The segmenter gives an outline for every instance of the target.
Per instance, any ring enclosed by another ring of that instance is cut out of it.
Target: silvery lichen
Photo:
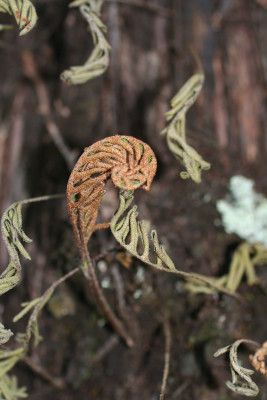
[[[223,225],[227,233],[236,233],[240,238],[244,239],[250,243],[260,243],[267,247],[267,199],[262,195],[255,192],[253,181],[242,176],[233,176],[230,181],[229,190],[230,188],[230,195],[225,199],[217,202],[217,210],[221,213]]]

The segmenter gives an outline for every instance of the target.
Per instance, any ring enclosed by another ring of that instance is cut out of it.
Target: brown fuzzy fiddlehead
[[[92,234],[97,227],[96,221],[106,182],[110,177],[115,185],[118,189],[133,190],[140,188],[149,190],[155,174],[156,173],[157,163],[155,155],[149,146],[141,141],[133,137],[116,135],[104,139],[85,149],[83,153],[77,162],[70,176],[67,187],[68,209],[78,245],[80,249],[87,244]]]
[[[97,224],[97,220],[98,212],[103,195],[106,182],[111,178],[115,186],[120,189],[129,190],[134,190],[140,188],[149,190],[156,171],[157,165],[156,157],[150,147],[138,139],[128,136],[115,135],[102,140],[85,149],[75,166],[68,181],[67,192],[68,210],[79,249],[82,257],[84,273],[89,281],[90,288],[95,297],[96,302],[117,333],[124,339],[129,346],[133,346],[133,341],[129,336],[121,322],[113,312],[104,296],[99,284],[97,278],[88,250],[87,245],[90,238],[94,231],[100,227],[109,226],[109,224]]]

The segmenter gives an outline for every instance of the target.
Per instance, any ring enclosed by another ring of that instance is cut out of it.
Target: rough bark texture
[[[144,216],[152,221],[179,268],[219,276],[227,267],[232,251],[238,243],[238,238],[227,235],[214,223],[218,218],[215,201],[225,194],[229,177],[238,173],[255,179],[258,189],[267,195],[266,160],[267,150],[266,117],[267,43],[267,6],[264,0],[150,0],[105,1],[103,18],[109,28],[108,35],[112,47],[110,67],[105,75],[81,86],[67,86],[58,79],[65,67],[84,62],[92,45],[86,26],[78,11],[69,10],[66,0],[36,0],[39,19],[36,29],[24,37],[18,37],[17,32],[0,32],[0,204],[1,212],[13,201],[38,195],[64,192],[72,164],[85,147],[109,135],[120,133],[134,136],[148,143],[156,153],[159,163],[158,173],[151,192],[136,195]],[[172,332],[171,364],[166,399],[211,400],[236,398],[225,388],[224,381],[230,377],[227,363],[212,357],[214,350],[244,336],[261,342],[267,339],[266,310],[267,271],[260,267],[261,287],[249,288],[244,284],[240,290],[246,301],[240,302],[225,296],[193,296],[188,294],[179,280],[163,273],[156,274],[135,260],[127,268],[117,266],[118,261],[112,252],[100,262],[98,273],[112,306],[116,305],[136,342],[134,349],[128,349],[118,341],[94,306],[82,277],[75,277],[59,290],[54,300],[42,314],[40,326],[44,341],[30,357],[55,377],[62,377],[65,383],[64,389],[58,390],[36,371],[21,362],[16,369],[20,383],[27,385],[31,400],[95,399],[100,400],[150,400],[158,398],[164,360],[164,336],[162,330],[163,309],[168,310]],[[1,298],[3,320],[15,330],[22,330],[24,325],[15,326],[10,322],[21,302],[40,295],[52,281],[79,264],[79,260],[64,201],[32,205],[25,213],[26,231],[34,241],[29,250],[33,262],[25,263],[23,281],[20,286]],[[188,139],[212,165],[212,170],[205,173],[201,186],[178,177],[178,166],[159,133],[164,126],[164,115],[172,96],[197,67],[196,54],[200,60],[206,76],[205,87],[197,103],[188,115]],[[115,245],[109,232],[97,232],[89,245],[94,256]],[[104,199],[102,210],[103,221],[109,219],[118,204],[116,190],[111,187]],[[259,383],[262,389],[262,400],[267,387],[263,379]],[[6,255],[1,246],[1,266],[5,263]],[[111,272],[115,262],[116,280]],[[64,307],[65,317],[60,311]]]

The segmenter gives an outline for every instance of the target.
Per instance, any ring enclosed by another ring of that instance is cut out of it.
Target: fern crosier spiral
[[[105,185],[108,179],[111,179],[117,188],[127,190],[135,190],[139,188],[149,190],[157,169],[157,161],[154,153],[150,147],[140,140],[130,136],[125,136],[115,135],[101,140],[86,148],[76,164],[70,176],[67,187],[68,209],[78,245],[81,251],[88,242],[92,234],[97,227],[96,223],[98,212],[104,192]]]

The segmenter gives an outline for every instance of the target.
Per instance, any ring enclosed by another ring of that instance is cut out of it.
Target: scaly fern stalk
[[[109,58],[110,46],[105,37],[107,29],[103,22],[101,21],[100,17],[103,0],[76,0],[70,4],[70,7],[79,7],[81,13],[86,20],[89,28],[92,34],[94,44],[94,48],[88,60],[81,66],[74,66],[65,71],[61,75],[61,79],[69,84],[82,84],[90,80],[103,74],[109,66]]]
[[[72,172],[68,182],[67,191],[68,209],[74,232],[77,244],[79,248],[83,264],[84,273],[89,281],[90,288],[101,311],[120,336],[131,346],[133,343],[121,322],[116,316],[110,307],[100,287],[88,250],[88,242],[93,232],[97,229],[109,226],[109,223],[100,225],[96,223],[98,212],[107,180],[111,178],[116,187],[131,190],[141,188],[149,190],[156,171],[157,164],[155,155],[149,146],[141,141],[129,136],[122,136],[116,135],[104,139],[87,148],[77,162]]]
[[[195,102],[202,88],[204,80],[204,75],[200,73],[194,75],[188,80],[171,101],[171,109],[166,114],[167,127],[160,133],[166,137],[168,147],[172,153],[184,166],[186,170],[180,173],[181,178],[186,179],[191,178],[194,182],[199,183],[201,180],[201,174],[203,170],[209,170],[211,165],[201,157],[194,148],[193,148],[187,143],[186,132],[186,114],[188,110]]]
[[[254,397],[258,395],[259,391],[258,387],[251,377],[254,373],[254,371],[250,369],[242,367],[240,362],[238,358],[238,349],[241,344],[246,344],[258,347],[258,343],[250,340],[242,339],[233,343],[233,344],[220,349],[214,354],[214,357],[218,357],[226,353],[229,353],[230,365],[231,373],[232,377],[232,381],[227,381],[226,384],[229,389],[238,394],[250,397]]]
[[[35,25],[37,21],[37,16],[35,8],[33,4],[28,0],[0,0],[0,12],[7,13],[14,16],[17,23],[20,31],[19,35],[22,36],[29,32]],[[9,26],[4,27],[4,29],[9,29]]]

